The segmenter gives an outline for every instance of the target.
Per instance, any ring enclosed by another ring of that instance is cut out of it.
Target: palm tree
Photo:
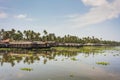
[[[28,35],[29,37],[28,31],[24,30],[25,41],[26,40],[28,40]]]
[[[18,36],[18,40],[23,40],[23,34],[19,29],[17,32]]]
[[[45,29],[43,32],[46,37],[48,33]]]
[[[54,33],[50,33],[48,36],[48,40],[51,41],[55,41],[56,37]]]
[[[1,32],[4,33],[4,29],[1,29]]]
[[[16,31],[15,29],[11,29],[11,30],[14,34]]]
[[[4,31],[5,33],[4,29],[1,29],[0,34],[0,38],[3,39]]]
[[[45,29],[43,32],[44,34],[43,39],[44,37],[44,41],[48,41],[48,36],[47,35],[48,33]]]
[[[35,40],[39,41],[40,39],[40,33],[35,33]]]

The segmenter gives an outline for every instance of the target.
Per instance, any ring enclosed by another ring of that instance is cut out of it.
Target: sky
[[[77,36],[81,37],[94,36],[98,38],[101,38],[105,40],[111,40],[120,41],[120,17],[120,0],[0,0],[0,29],[10,30],[13,28],[17,30],[22,30],[20,31],[27,30],[34,30],[34,31],[42,33],[44,29],[45,30],[46,30],[50,33],[54,33],[57,35],[62,36],[66,34],[67,35],[68,34]]]

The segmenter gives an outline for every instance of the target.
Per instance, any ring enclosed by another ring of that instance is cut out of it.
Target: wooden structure
[[[35,42],[32,42],[32,48],[50,48],[51,47],[49,43],[37,41],[33,41]]]
[[[7,39],[5,40],[0,40],[0,48],[7,48],[9,44],[9,41],[11,40]]]
[[[32,42],[27,41],[25,42],[21,41],[23,42],[10,42],[9,45],[10,48],[46,48],[50,47],[48,43],[47,45],[47,43],[38,41]]]
[[[32,46],[32,42],[9,42],[9,48],[31,48]]]
[[[8,46],[9,45],[5,43],[1,43],[0,41],[0,48],[7,48]]]
[[[54,41],[40,42],[42,41],[22,41],[8,42],[8,40],[4,41],[0,41],[0,48],[24,48],[28,49],[35,48],[44,48],[57,47],[76,47],[89,46],[104,46],[104,44],[100,44],[96,43],[97,44],[93,43],[88,43],[84,44],[78,43],[58,43]]]
[[[45,42],[35,41],[34,42],[28,41],[19,41],[17,42],[16,40],[15,42],[11,42],[7,43],[0,42],[0,48],[49,48],[51,46],[49,44]]]

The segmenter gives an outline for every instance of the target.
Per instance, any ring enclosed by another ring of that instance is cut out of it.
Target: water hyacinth
[[[27,71],[32,71],[34,69],[30,68],[20,68],[20,70]]]
[[[107,62],[96,62],[96,64],[101,65],[109,65],[111,63]]]

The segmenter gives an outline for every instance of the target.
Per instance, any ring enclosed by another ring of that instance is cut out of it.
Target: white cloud
[[[20,14],[20,15],[15,16],[15,18],[20,19],[24,19],[28,16],[24,14]]]
[[[0,12],[0,19],[7,18],[8,15],[6,13],[2,12]]]
[[[82,1],[85,5],[96,6],[100,6],[108,4],[109,3],[105,0],[82,0]]]
[[[100,23],[105,21],[108,20],[116,18],[118,18],[120,14],[120,0],[115,0],[111,2],[108,2],[108,0],[82,0],[85,5],[90,6],[91,6],[91,7],[88,13],[86,13],[82,15],[80,14],[76,17],[77,16],[73,17],[70,17],[70,22],[73,26],[80,27],[88,26],[94,24]]]
[[[28,21],[32,21],[33,19],[28,17],[26,14],[20,14],[16,16],[13,17],[17,19],[22,19]]]

